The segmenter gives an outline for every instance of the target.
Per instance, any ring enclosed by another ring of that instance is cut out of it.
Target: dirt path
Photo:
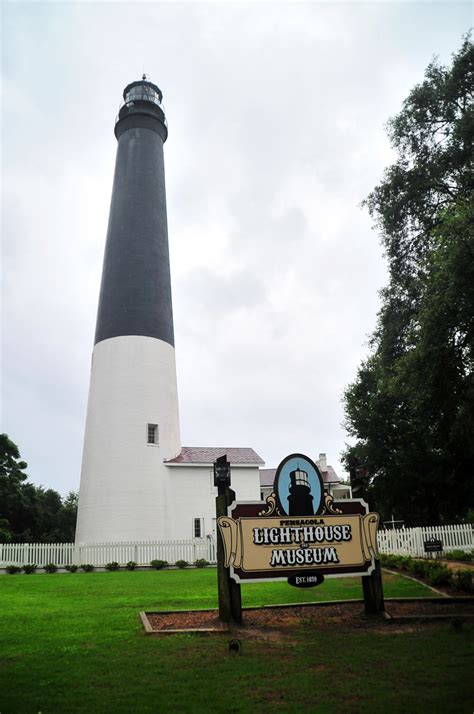
[[[467,569],[470,570],[474,570],[474,563],[470,562],[456,561],[442,559],[438,559],[438,561],[449,568],[454,571]]]

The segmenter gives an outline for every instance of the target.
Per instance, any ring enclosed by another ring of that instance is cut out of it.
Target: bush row
[[[16,574],[23,571],[26,574],[33,574],[37,569],[37,565],[33,564],[27,564],[23,566],[10,565],[5,568],[8,574]],[[68,572],[75,573],[79,568],[85,572],[92,572],[96,567],[91,564],[84,564],[80,565],[68,565],[64,567]],[[169,566],[168,561],[162,560],[152,560],[150,564],[152,567],[158,570]],[[52,563],[43,566],[44,571],[51,574],[57,572],[58,566]],[[120,569],[119,563],[115,561],[106,564],[105,568],[110,571],[115,571]],[[197,559],[194,564],[198,568],[203,568],[211,564],[206,559]],[[186,560],[178,560],[175,564],[178,568],[182,569],[190,565]],[[128,570],[135,570],[137,563],[133,561],[129,561],[124,567]]]
[[[150,564],[155,569],[159,570],[169,566],[170,564],[165,560],[161,560],[152,560]],[[195,567],[200,568],[206,567],[211,564],[206,559],[200,558],[202,559],[197,559],[194,563]],[[188,567],[190,564],[185,560],[180,559],[176,561],[175,565],[181,569]]]
[[[465,562],[474,562],[474,551],[467,552],[460,550],[454,550],[447,553],[443,553],[443,558],[450,560]]]
[[[457,571],[452,571],[445,565],[435,560],[431,560],[415,559],[410,556],[406,556],[387,554],[381,554],[380,559],[382,566],[394,568],[407,572],[416,577],[425,579],[431,585],[445,586],[452,585],[455,589],[465,591],[472,591],[473,587],[472,576],[471,570],[465,569],[461,569]]]

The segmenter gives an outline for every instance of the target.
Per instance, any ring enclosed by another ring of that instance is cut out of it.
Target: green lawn
[[[445,623],[411,632],[397,632],[395,627],[382,633],[370,631],[319,631],[307,626],[279,639],[245,639],[242,656],[228,657],[228,635],[145,637],[137,615],[140,610],[195,609],[216,607],[216,570],[208,570],[89,573],[0,577],[0,714],[87,712],[91,714],[158,712],[349,712],[472,712],[472,700],[469,647],[472,655],[472,629],[466,626],[456,629]],[[302,601],[361,597],[360,579],[329,579],[320,587],[302,591],[282,583],[255,584],[243,587],[244,606]],[[385,596],[420,596],[434,594],[411,580],[385,575]]]

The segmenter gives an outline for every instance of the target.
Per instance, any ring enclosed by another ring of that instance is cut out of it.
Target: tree
[[[20,461],[20,454],[17,446],[10,440],[6,434],[0,434],[0,479],[8,479],[17,483],[21,483],[27,479],[27,474],[23,473],[27,467],[27,463],[23,461]]]
[[[70,542],[74,540],[75,527],[78,495],[72,491],[64,500],[54,489],[46,489],[28,482],[28,477],[25,471],[27,464],[21,460],[19,449],[6,434],[0,434],[0,541]]]
[[[0,521],[0,543],[8,542],[12,540],[12,535],[9,524],[8,520],[2,518]]]
[[[371,342],[371,355],[361,364],[356,378],[344,394],[347,432],[358,441],[343,454],[347,464],[357,461],[367,466],[371,475],[371,491],[384,518],[394,512],[408,524],[435,523],[463,518],[473,503],[474,446],[474,251],[473,226],[474,222],[472,156],[474,125],[472,90],[474,83],[474,48],[468,35],[449,68],[441,67],[435,59],[427,68],[424,82],[413,88],[398,115],[388,122],[389,137],[398,154],[397,162],[385,171],[384,177],[365,202],[380,231],[389,269],[389,283],[381,292],[381,306]]]
[[[17,446],[10,440],[6,434],[0,434],[0,515],[5,533],[5,538],[9,540],[12,537],[14,528],[13,523],[23,525],[24,516],[25,496],[22,487],[27,478],[27,474],[23,471],[27,468],[27,463],[21,460],[19,451]]]
[[[62,535],[62,540],[65,542],[73,542],[75,537],[78,503],[78,492],[71,491],[63,500],[59,523],[60,531]]]

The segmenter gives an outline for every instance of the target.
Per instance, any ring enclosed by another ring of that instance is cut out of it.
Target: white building
[[[260,501],[260,481],[259,466],[265,464],[252,448],[219,448],[183,447],[179,456],[165,462],[169,479],[169,486],[173,493],[176,512],[176,518],[170,538],[200,537],[216,533],[216,512],[215,499],[217,495],[217,489],[214,485],[213,463],[218,457],[226,455],[231,465],[231,487],[236,493],[236,499],[243,501]]]

